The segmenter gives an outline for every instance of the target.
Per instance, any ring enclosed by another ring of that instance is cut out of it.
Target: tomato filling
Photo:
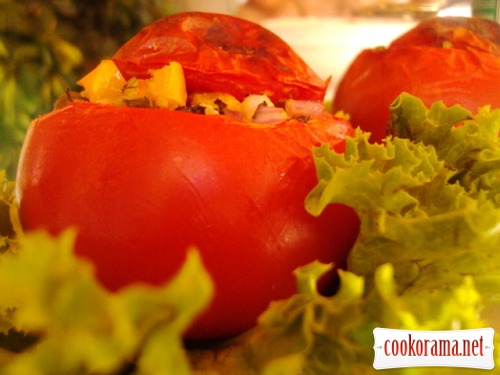
[[[94,70],[77,82],[84,90],[78,94],[68,92],[64,104],[68,101],[81,100],[89,101],[94,103],[133,107],[156,108],[165,108],[207,115],[223,115],[239,121],[266,124],[278,124],[292,118],[302,122],[307,122],[310,117],[316,117],[325,112],[324,102],[315,101],[290,99],[279,103],[273,103],[267,95],[261,94],[249,94],[241,101],[232,95],[227,93],[214,92],[208,93],[197,93],[188,95],[182,66],[176,62],[172,62],[159,69],[151,69],[149,78],[141,79],[134,77],[126,80],[112,60],[103,60]]]

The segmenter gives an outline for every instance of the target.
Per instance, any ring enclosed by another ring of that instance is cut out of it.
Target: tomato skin
[[[270,31],[252,22],[226,15],[198,12],[186,12],[172,15],[159,20],[145,28],[118,50],[112,59],[126,78],[149,76],[149,69],[157,69],[172,61],[176,61],[183,65],[188,93],[205,92],[222,92],[231,94],[241,101],[247,94],[267,94],[274,103],[288,99],[316,100],[323,101],[328,84],[315,74],[303,60],[280,38]]]
[[[333,103],[333,111],[342,110],[350,114],[352,124],[372,133],[370,141],[380,142],[386,135],[390,104],[402,91],[407,92],[418,97],[428,106],[437,101],[442,101],[448,106],[459,104],[475,113],[480,106],[489,105],[493,108],[500,108],[500,97],[497,92],[500,85],[500,55],[498,55],[498,35],[500,26],[492,24],[486,20],[466,19],[433,19],[422,23],[397,39],[386,49],[363,50],[353,61],[340,81]],[[442,48],[443,42],[451,42],[450,48]]]
[[[343,150],[345,136],[353,133],[348,122],[330,117],[307,124],[292,121],[276,126],[254,126],[229,120],[221,116],[205,116],[170,110],[117,107],[83,103],[74,103],[35,120],[28,131],[19,165],[17,187],[20,219],[25,230],[44,228],[55,235],[69,226],[77,227],[76,253],[94,263],[97,277],[109,290],[117,290],[133,282],[144,282],[155,285],[165,282],[176,272],[184,260],[187,247],[193,245],[199,248],[204,262],[216,285],[216,294],[212,305],[188,333],[189,338],[214,338],[231,336],[250,328],[270,301],[287,297],[295,291],[293,269],[316,259],[342,265],[358,231],[358,219],[352,210],[343,206],[333,206],[317,219],[304,210],[304,198],[317,182],[311,155],[312,146],[328,141],[338,152]]]

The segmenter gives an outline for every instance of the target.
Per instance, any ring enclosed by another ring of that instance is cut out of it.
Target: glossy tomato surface
[[[168,61],[176,61],[183,65],[188,93],[203,92],[223,92],[231,94],[240,100],[249,94],[266,94],[275,102],[288,99],[323,100],[327,86],[283,40],[268,30],[252,22],[226,15],[198,12],[175,14],[157,21],[144,29],[117,51],[113,59],[125,78],[149,76],[149,70],[163,67]]]
[[[287,297],[295,291],[293,269],[316,259],[342,266],[358,230],[358,219],[352,210],[342,206],[332,206],[316,219],[305,211],[304,198],[317,182],[311,154],[312,146],[327,142],[338,151],[343,151],[345,136],[353,133],[350,124],[327,114],[321,119],[312,119],[307,123],[291,120],[279,125],[256,125],[233,121],[221,116],[208,116],[170,110],[121,107],[82,103],[75,103],[34,120],[27,134],[18,170],[17,193],[22,224],[26,231],[42,227],[55,234],[72,225],[79,231],[76,244],[77,254],[92,261],[99,280],[109,289],[116,290],[133,282],[141,281],[156,285],[167,281],[184,261],[187,247],[194,245],[199,249],[203,260],[215,283],[216,294],[211,306],[190,331],[190,338],[213,338],[233,335],[251,327],[270,301]]]
[[[500,24],[483,19],[452,17],[443,17],[424,21],[394,41],[389,47],[364,50],[357,56],[347,70],[340,82],[334,100],[333,111],[342,110],[350,114],[352,124],[372,133],[371,141],[380,141],[386,136],[390,105],[401,92],[407,92],[418,97],[428,106],[437,101],[442,101],[448,106],[459,104],[475,113],[479,107],[490,105],[494,108],[500,108],[500,96],[497,91],[500,86]]]

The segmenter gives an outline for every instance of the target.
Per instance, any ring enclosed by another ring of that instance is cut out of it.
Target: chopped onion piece
[[[287,114],[283,108],[273,107],[268,106],[265,104],[260,104],[257,108],[253,117],[253,121],[256,123],[265,124],[277,124],[287,120]]]
[[[290,99],[285,102],[285,110],[288,115],[292,117],[295,116],[316,116],[322,114],[326,110],[324,103],[320,101],[298,100]]]
[[[263,104],[269,107],[274,107],[274,105],[267,95],[257,95],[253,94],[248,96],[244,99],[242,103],[243,107],[243,112],[244,118],[248,121],[253,120],[258,107]]]

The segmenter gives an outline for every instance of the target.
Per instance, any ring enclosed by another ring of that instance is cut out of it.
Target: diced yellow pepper
[[[196,106],[198,105],[206,108],[205,114],[220,114],[219,110],[219,106],[215,101],[219,100],[226,106],[225,108],[231,111],[238,112],[242,112],[242,103],[237,99],[233,96],[227,93],[202,93],[194,94],[191,100],[191,106]]]
[[[180,106],[186,106],[187,94],[184,75],[182,67],[178,62],[172,62],[171,63],[158,70],[150,70],[152,77],[146,81],[146,97],[157,107],[174,109]]]
[[[126,82],[115,64],[112,60],[103,60],[97,67],[77,82],[81,86],[83,86],[82,96],[93,102],[105,104],[113,104],[117,105],[122,104],[122,88]]]
[[[184,74],[182,66],[176,62],[172,62],[160,69],[150,70],[151,78],[147,79],[138,79],[134,77],[127,81],[123,77],[117,67],[112,60],[103,60],[95,69],[76,83],[84,87],[81,95],[92,102],[98,103],[119,105],[128,104],[140,101],[140,104],[155,107],[175,109],[180,106],[186,106],[187,94]]]

